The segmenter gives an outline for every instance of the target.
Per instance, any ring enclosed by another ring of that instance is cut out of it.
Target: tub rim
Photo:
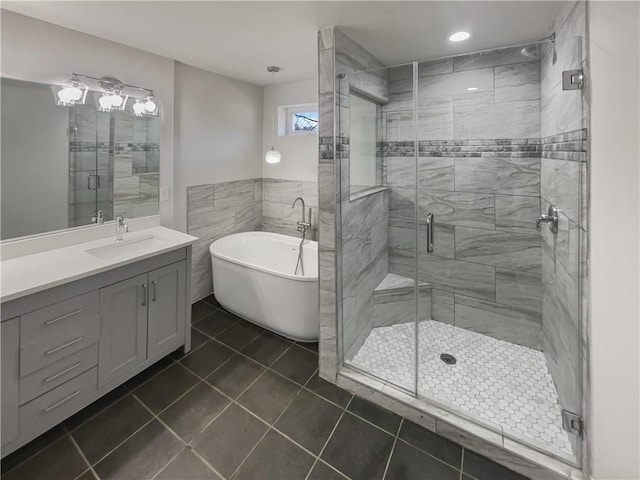
[[[260,234],[257,236],[265,236],[278,238],[284,238],[290,240],[299,240],[295,237],[278,233],[255,231],[248,232],[240,232],[227,235],[212,242],[209,246],[209,252],[212,257],[265,273],[287,279],[302,282],[318,282],[320,275],[311,276],[307,275],[303,276],[285,273],[268,268],[255,265],[224,254],[218,251],[214,250],[215,244],[231,237],[236,237],[246,236],[249,234]],[[318,247],[318,242],[311,240],[306,240],[310,245],[317,253]]]

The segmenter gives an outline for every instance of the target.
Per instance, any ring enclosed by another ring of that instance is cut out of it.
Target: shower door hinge
[[[576,70],[571,70],[563,71],[562,78],[563,90],[568,90],[583,89],[583,71],[580,69]]]
[[[583,422],[582,418],[578,415],[574,413],[570,412],[566,410],[562,410],[563,428],[567,431],[571,433],[581,437],[583,432]]]

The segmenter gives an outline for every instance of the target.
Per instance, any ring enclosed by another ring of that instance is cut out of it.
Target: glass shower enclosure
[[[581,371],[580,253],[584,235],[586,158],[581,89],[573,89],[563,72],[581,69],[581,38],[573,37],[346,74],[336,65],[339,118],[338,152],[340,164],[339,276],[343,367],[357,370],[537,450],[576,466],[580,463]]]

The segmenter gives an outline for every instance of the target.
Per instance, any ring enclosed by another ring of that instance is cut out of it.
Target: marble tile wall
[[[588,203],[588,115],[584,90],[562,90],[562,71],[581,68],[588,71],[585,47],[585,2],[576,2],[566,18],[556,21],[556,42],[544,44],[541,53],[541,82],[542,104],[541,119],[542,153],[541,158],[541,205],[544,210],[552,203],[560,210],[559,230],[555,235],[546,228],[542,228],[542,312],[543,350],[556,387],[562,408],[578,413],[582,412],[581,381],[586,375],[581,364],[584,354],[583,333],[583,320],[586,316],[584,294],[587,279]],[[571,438],[576,451],[578,438]]]
[[[298,181],[267,178],[263,178],[263,217],[262,230],[270,232],[279,233],[292,236],[299,236],[296,222],[301,220],[302,214],[302,208],[300,202],[292,209],[293,201],[300,196],[304,199],[306,208],[305,220],[309,221],[309,209],[311,209],[311,227],[307,234],[307,238],[317,240],[319,220],[318,197],[318,186],[317,182]]]
[[[413,114],[412,67],[404,66],[390,69],[390,102],[383,107],[386,123],[385,152],[389,193],[389,271],[411,277],[415,263],[415,202],[418,201],[418,267],[420,280],[433,284],[432,318],[498,338],[538,349],[542,349],[541,303],[541,240],[534,224],[540,212],[541,171],[540,108],[540,63],[538,58],[522,57],[519,48],[508,48],[418,64],[417,174],[416,182]],[[429,212],[435,215],[435,251],[426,255],[426,216]]]
[[[212,293],[214,289],[212,277],[212,270],[209,249],[210,244],[216,240],[232,233],[261,230],[263,222],[263,179],[249,179],[236,181],[192,186],[187,187],[187,232],[199,238],[198,242],[194,243],[192,254],[192,302],[198,301]]]

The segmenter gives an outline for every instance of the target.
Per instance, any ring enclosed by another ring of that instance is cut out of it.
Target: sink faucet
[[[122,216],[117,216],[116,219],[116,232],[115,241],[119,241],[123,240],[124,233],[129,231],[128,229],[128,225],[124,222],[125,218]]]
[[[97,210],[96,212],[96,216],[92,217],[91,222],[92,223],[94,223],[100,225],[104,224],[104,214],[102,210]]]

